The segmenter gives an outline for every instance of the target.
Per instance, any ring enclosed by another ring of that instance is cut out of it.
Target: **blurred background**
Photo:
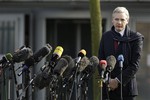
[[[57,45],[61,45],[64,49],[64,53],[73,57],[77,57],[79,50],[83,48],[87,51],[87,55],[88,57],[92,56],[91,49],[91,33],[89,5],[89,0],[0,0],[0,53],[1,57],[8,52],[12,53],[18,48],[24,45],[31,47],[34,52],[41,48],[48,42],[54,49]],[[129,25],[133,31],[134,30],[141,32],[145,38],[144,43],[144,47],[142,55],[142,58],[140,62],[140,68],[137,75],[139,91],[139,95],[137,100],[148,100],[150,91],[150,38],[150,7],[150,0],[100,0],[102,17],[102,26],[103,32],[109,30],[111,26],[111,16],[113,9],[119,6],[125,6],[129,10],[130,16],[130,21]],[[32,89],[30,89],[27,100],[47,100],[46,98],[47,90],[45,89],[32,91]],[[0,81],[0,88],[1,100],[7,100],[5,96],[7,95],[7,85],[4,85],[4,81]],[[44,60],[38,64],[37,67],[33,67],[30,74],[31,76],[39,70],[40,66],[43,66]],[[14,89],[11,94],[14,99],[15,97],[15,87],[13,84],[12,86]],[[17,77],[18,83],[25,82],[21,77]],[[89,94],[89,100],[92,100],[92,91]],[[91,84],[88,89],[92,90],[92,82],[88,84]],[[7,70],[6,73],[10,74],[10,70]],[[20,89],[20,93],[22,92]],[[7,84],[7,77],[6,82]]]

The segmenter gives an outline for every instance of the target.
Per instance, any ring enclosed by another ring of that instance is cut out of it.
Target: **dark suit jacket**
[[[117,60],[118,55],[123,54],[124,58],[122,76],[122,88],[123,96],[134,96],[138,95],[138,92],[136,78],[136,72],[138,71],[139,67],[139,61],[141,57],[143,42],[144,37],[140,33],[131,31],[127,25],[125,31],[123,38],[119,33],[118,33],[114,31],[114,27],[112,27],[110,31],[105,32],[102,36],[100,44],[99,53],[99,59],[101,60],[105,60],[108,56],[113,55]],[[118,60],[114,68],[111,72],[111,78],[118,78],[120,81],[120,69],[119,62]],[[120,96],[120,86],[114,91],[110,91],[109,94],[114,93],[119,96]],[[106,88],[104,83],[103,91],[104,97],[105,97],[107,93]],[[101,69],[99,68],[98,67],[99,73],[101,73]],[[116,49],[116,42],[119,44]]]

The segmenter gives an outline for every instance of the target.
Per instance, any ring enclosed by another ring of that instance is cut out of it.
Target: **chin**
[[[119,32],[123,30],[122,28],[117,28],[116,30]]]

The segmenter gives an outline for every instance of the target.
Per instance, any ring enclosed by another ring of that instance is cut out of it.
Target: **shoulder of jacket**
[[[103,36],[107,36],[111,34],[113,32],[111,31],[107,31],[102,34]]]
[[[140,39],[144,39],[144,36],[139,32],[130,31],[130,36],[129,37],[134,40],[137,39],[142,38]]]

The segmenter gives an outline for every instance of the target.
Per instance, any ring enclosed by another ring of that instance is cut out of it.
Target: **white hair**
[[[125,13],[126,14],[128,19],[129,19],[129,14],[128,10],[124,7],[116,7],[113,12],[112,17],[114,13]]]

